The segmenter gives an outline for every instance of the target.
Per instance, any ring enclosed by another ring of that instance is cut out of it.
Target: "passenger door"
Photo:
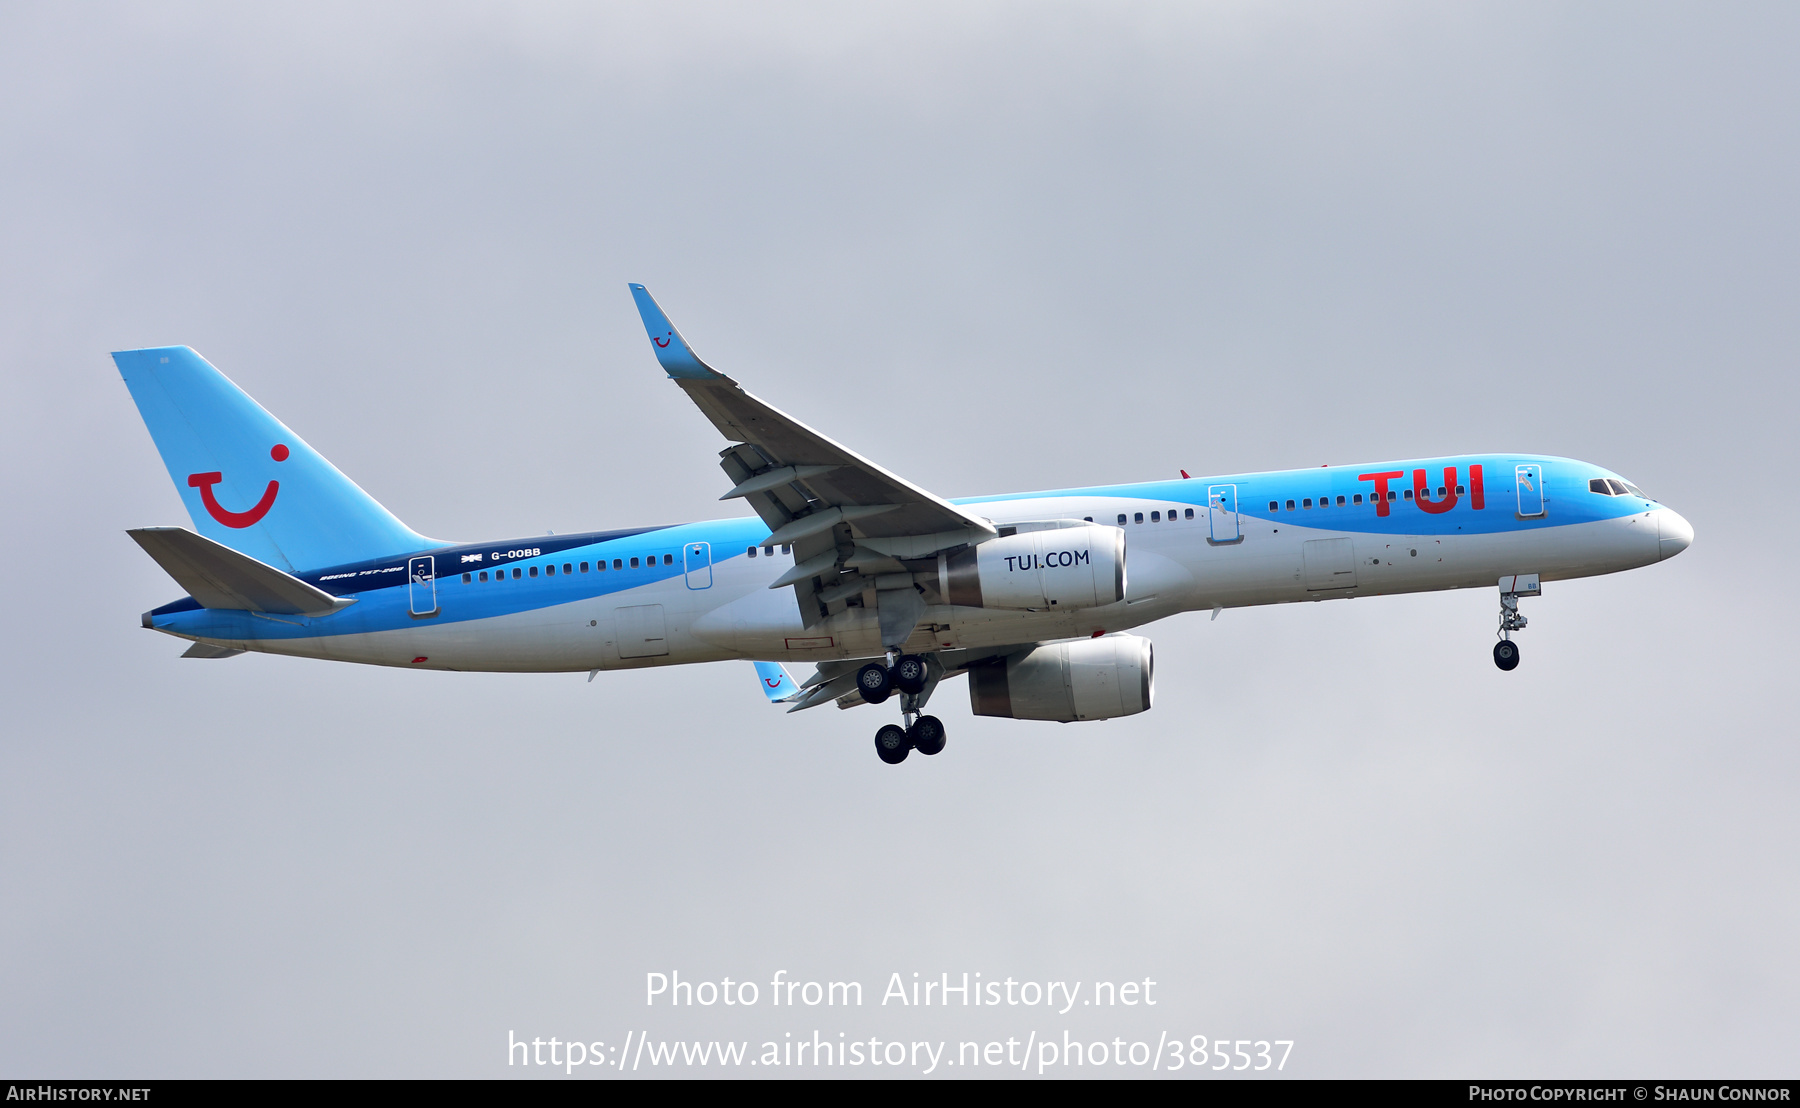
[[[434,555],[409,558],[408,567],[409,611],[414,618],[426,618],[437,614],[438,610],[435,594]]]
[[[710,561],[710,544],[706,542],[690,542],[685,545],[683,554],[687,588],[691,590],[702,590],[712,587],[712,569]]]
[[[1238,543],[1242,537],[1237,507],[1237,487],[1233,484],[1210,486],[1208,498],[1209,541],[1218,544]]]
[[[1543,483],[1543,466],[1539,464],[1521,464],[1516,467],[1517,516],[1522,519],[1543,517],[1547,514]]]

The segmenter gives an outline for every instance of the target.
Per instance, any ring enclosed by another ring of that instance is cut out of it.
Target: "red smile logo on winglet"
[[[203,503],[211,516],[224,526],[240,529],[249,527],[260,521],[272,507],[278,492],[278,481],[270,480],[260,500],[246,512],[234,512],[224,509],[215,496],[213,486],[222,480],[222,472],[189,474],[188,485],[199,489]],[[277,444],[271,451],[271,457],[278,462],[287,460],[290,452],[284,444]]]

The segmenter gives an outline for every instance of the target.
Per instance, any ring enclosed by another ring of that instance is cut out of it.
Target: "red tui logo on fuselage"
[[[1447,512],[1457,504],[1459,493],[1456,467],[1445,467],[1443,473],[1442,500],[1431,501],[1426,469],[1419,468],[1413,471],[1413,501],[1423,510],[1432,514]],[[1377,473],[1359,474],[1359,481],[1372,481],[1375,486],[1374,498],[1377,517],[1390,515],[1390,501],[1394,498],[1388,488],[1389,480],[1405,478],[1405,471],[1386,471]],[[1482,465],[1476,464],[1469,467],[1469,491],[1470,507],[1475,510],[1485,509],[1485,492]]]

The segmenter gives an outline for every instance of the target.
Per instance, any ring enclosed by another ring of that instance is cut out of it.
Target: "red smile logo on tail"
[[[228,527],[241,529],[249,527],[260,521],[272,507],[278,492],[278,481],[270,480],[260,500],[246,512],[234,512],[224,509],[215,497],[213,486],[222,480],[222,472],[189,474],[188,485],[199,489],[202,500],[210,515],[218,522]],[[290,452],[284,444],[277,444],[271,451],[271,457],[278,462],[286,460]]]

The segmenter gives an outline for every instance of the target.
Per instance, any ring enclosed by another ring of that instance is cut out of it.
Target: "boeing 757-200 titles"
[[[642,285],[630,285],[658,362],[729,443],[719,455],[731,498],[746,501],[755,517],[476,543],[448,543],[416,534],[187,346],[131,350],[112,355],[197,528],[149,527],[128,532],[189,594],[142,615],[143,626],[194,642],[183,658],[224,658],[251,651],[421,669],[532,672],[605,670],[738,659],[755,661],[768,700],[799,708],[883,703],[897,694],[903,722],[877,731],[876,752],[889,764],[945,748],[944,724],[922,710],[945,679],[966,674],[973,713],[1030,720],[1095,721],[1147,711],[1152,705],[1152,644],[1132,630],[1179,612],[1497,585],[1499,605],[1494,661],[1504,671],[1518,665],[1519,602],[1553,580],[1605,574],[1651,564],[1685,550],[1694,535],[1688,522],[1616,474],[1583,461],[1503,452],[944,500],[760,401],[697,357]],[[811,663],[813,672],[797,683],[780,663]]]

